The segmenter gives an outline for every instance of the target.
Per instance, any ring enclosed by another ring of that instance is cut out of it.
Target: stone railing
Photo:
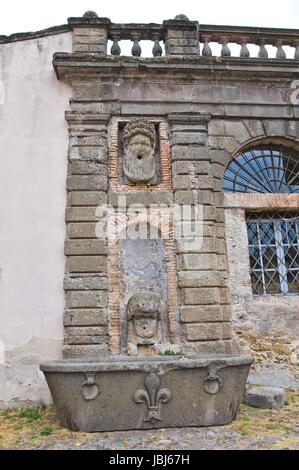
[[[299,30],[265,28],[201,25],[196,21],[189,21],[185,15],[178,15],[172,20],[167,20],[160,24],[114,24],[107,18],[100,18],[93,12],[86,12],[82,18],[68,18],[69,28],[73,31],[73,52],[88,52],[102,54],[106,56],[110,54],[114,57],[121,56],[121,40],[132,40],[131,55],[138,59],[142,54],[141,41],[153,41],[152,53],[155,58],[163,56],[163,50],[161,46],[162,41],[165,45],[165,57],[196,57],[200,56],[208,58],[217,56],[213,51],[213,43],[221,44],[220,56],[224,58],[232,57],[231,44],[239,45],[240,49],[237,56],[243,59],[252,58],[248,46],[255,45],[259,46],[259,51],[256,58],[262,60],[270,58],[266,46],[276,46],[276,59],[286,59],[287,56],[283,46],[289,46],[295,50],[291,57],[299,61]],[[108,40],[113,41],[109,52],[107,48]]]
[[[239,57],[246,58],[250,58],[250,53],[248,45],[259,45],[259,50],[257,58],[262,59],[268,59],[269,55],[266,46],[268,45],[277,47],[276,56],[277,59],[286,59],[286,53],[283,46],[290,46],[294,48],[294,59],[299,60],[299,30],[247,27],[218,26],[210,25],[200,25],[199,30],[199,39],[203,46],[201,53],[204,56],[209,57],[213,55],[211,50],[210,43],[218,43],[222,45],[221,54],[222,57],[231,57],[231,51],[228,44],[232,43],[240,45],[240,50]]]

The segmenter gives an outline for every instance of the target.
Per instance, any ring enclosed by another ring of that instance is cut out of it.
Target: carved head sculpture
[[[157,180],[155,155],[154,154],[155,148],[156,134],[154,125],[142,118],[136,118],[127,123],[123,132],[123,146],[124,152],[123,165],[124,175],[129,183],[137,183],[156,184]]]
[[[165,308],[163,303],[159,295],[151,290],[141,289],[137,293],[133,294],[129,300],[127,307],[127,315],[128,323],[132,323],[131,327],[128,332],[128,341],[134,344],[152,344],[158,340],[158,323]]]

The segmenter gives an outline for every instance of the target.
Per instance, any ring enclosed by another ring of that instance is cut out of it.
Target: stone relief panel
[[[122,322],[122,346],[130,355],[151,355],[160,347],[168,342],[168,312],[166,264],[166,256],[163,238],[155,239],[146,238],[137,240],[126,239],[121,241],[121,248],[119,256],[124,292],[120,307]]]
[[[137,347],[141,345],[153,345],[156,343],[165,343],[167,340],[167,311],[165,303],[161,300],[160,295],[149,289],[140,289],[130,297],[127,306],[127,336],[128,352],[132,351]]]
[[[109,191],[115,192],[140,191],[151,191],[155,192],[168,191],[172,190],[169,130],[167,122],[160,118],[151,119],[149,118],[132,118],[128,120],[114,116],[109,125]]]
[[[156,129],[154,125],[145,119],[137,118],[128,122],[123,129],[121,142],[122,144],[122,168],[124,177],[124,181],[128,184],[139,184],[144,183],[153,185],[157,184],[157,164],[155,156],[156,142]]]

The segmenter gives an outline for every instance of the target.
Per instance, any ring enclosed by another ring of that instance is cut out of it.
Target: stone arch
[[[167,306],[169,337],[170,343],[180,343],[180,330],[178,320],[178,302],[176,286],[176,263],[175,246],[172,226],[170,222],[170,230],[159,220],[150,220],[148,209],[136,218],[125,216],[123,221],[123,231],[132,225],[137,223],[146,225],[148,229],[146,234],[150,235],[150,228],[154,227],[160,236],[152,241],[149,237],[142,241],[134,240],[122,244],[121,239],[108,240],[108,247],[109,303],[108,312],[109,326],[108,330],[109,338],[109,346],[111,354],[119,354],[125,352],[125,345],[123,341],[125,328],[125,302],[129,299],[130,289],[134,292],[134,283],[141,288],[146,286],[146,277],[148,276],[148,285],[152,287],[157,283],[158,290]],[[126,273],[124,278],[121,257],[125,247],[132,255],[132,259],[125,266]],[[140,254],[142,248],[153,253],[150,257],[148,252],[144,259],[145,265],[141,267],[142,261]],[[152,259],[152,263],[147,267],[147,259]],[[138,280],[138,271],[144,271]],[[159,255],[162,261],[159,268]],[[135,256],[139,256],[139,265]]]
[[[266,149],[269,147],[269,149],[285,151],[287,157],[293,160],[297,160],[299,157],[299,140],[296,140],[289,137],[273,136],[268,137],[261,137],[248,141],[232,153],[231,157],[227,160],[225,165],[222,170],[221,177],[222,187],[222,191],[226,191],[224,189],[225,178],[226,172],[229,168],[233,161],[238,159],[241,155],[251,151],[251,150]],[[237,190],[232,192],[238,192]]]
[[[237,157],[239,154],[251,149],[252,147],[257,146],[263,146],[268,144],[281,145],[287,148],[291,148],[299,152],[299,135],[298,139],[282,136],[269,136],[265,135],[260,137],[252,139],[246,142],[233,152],[231,156],[231,160]],[[229,161],[226,166],[231,162]]]

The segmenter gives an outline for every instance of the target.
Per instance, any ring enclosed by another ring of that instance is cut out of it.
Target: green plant
[[[41,436],[48,436],[52,434],[53,430],[50,426],[45,426],[40,433]]]
[[[169,349],[167,351],[166,349],[162,355],[167,356],[173,356],[177,355],[182,356],[183,354],[183,352],[179,351],[180,352],[175,352]]]
[[[38,408],[27,408],[25,409],[21,409],[19,412],[19,417],[22,418],[27,418],[27,423],[29,423],[33,421],[41,418]]]

